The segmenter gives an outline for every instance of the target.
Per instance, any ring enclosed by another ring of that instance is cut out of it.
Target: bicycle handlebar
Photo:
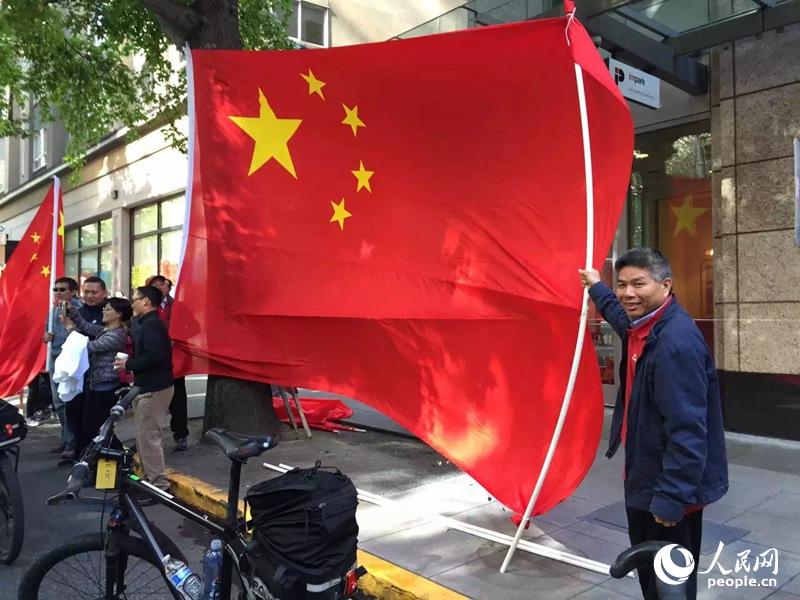
[[[613,578],[624,578],[631,570],[648,565],[653,565],[655,554],[664,547],[671,544],[670,542],[658,541],[647,541],[638,544],[622,552],[611,566],[609,573]],[[686,581],[668,584],[656,577],[656,584],[659,600],[687,600],[687,585]]]
[[[129,388],[121,388],[117,393],[118,397],[125,392],[115,405],[111,408],[109,416],[101,427],[91,446],[85,451],[80,461],[73,466],[70,472],[65,490],[47,499],[46,504],[51,505],[64,501],[72,501],[78,496],[89,471],[90,466],[96,463],[99,455],[98,450],[109,442],[115,426],[131,405],[132,401],[141,391],[139,387],[133,386]]]

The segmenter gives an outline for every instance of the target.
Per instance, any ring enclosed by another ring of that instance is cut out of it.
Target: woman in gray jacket
[[[69,308],[63,323],[68,330],[76,330],[89,337],[88,348],[90,366],[89,373],[89,388],[85,390],[86,396],[82,421],[76,429],[76,458],[80,457],[108,416],[111,408],[116,402],[114,392],[121,386],[120,373],[113,368],[116,353],[125,351],[128,334],[126,326],[132,315],[131,303],[126,299],[120,298],[110,298],[103,309],[102,326],[87,322],[76,310]],[[115,436],[112,441],[112,447],[121,448],[121,444]]]

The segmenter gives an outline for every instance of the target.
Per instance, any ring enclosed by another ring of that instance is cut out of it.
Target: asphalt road
[[[64,490],[70,467],[57,467],[59,456],[49,451],[58,443],[58,422],[53,419],[29,430],[29,436],[22,442],[19,475],[25,506],[25,540],[21,554],[12,566],[0,566],[0,600],[16,600],[18,585],[26,569],[43,553],[81,533],[103,530],[109,513],[114,504],[112,497],[103,502],[101,493],[91,488],[85,488],[79,501],[47,507],[45,499]],[[311,440],[287,430],[280,445],[266,457],[276,463],[283,461],[297,465],[310,465],[318,458],[337,466],[374,492],[388,495],[454,473],[455,469],[427,446],[412,438],[374,431],[336,435],[317,432]],[[190,383],[189,413],[191,434],[189,452],[172,453],[173,442],[167,428],[164,435],[167,464],[182,471],[199,476],[224,490],[227,486],[228,461],[218,449],[206,443],[199,444],[204,386],[199,381]],[[160,506],[144,508],[147,516],[181,548],[193,569],[201,573],[202,557],[212,538],[196,525]],[[250,461],[243,473],[243,493],[246,485],[276,475],[263,469],[260,461]],[[123,441],[133,439],[133,420],[129,414],[119,423],[116,432]]]
[[[25,540],[21,554],[12,566],[0,566],[0,600],[16,599],[18,584],[24,572],[36,558],[46,551],[78,534],[102,529],[114,502],[110,499],[104,504],[100,493],[90,488],[83,492],[88,499],[49,507],[45,503],[46,498],[63,490],[69,471],[69,467],[57,467],[58,456],[48,451],[57,443],[58,427],[55,420],[30,430],[28,438],[23,441],[19,475],[25,506]],[[204,532],[193,524],[161,507],[145,508],[147,515],[183,549],[193,568],[200,569],[203,554],[210,541]]]

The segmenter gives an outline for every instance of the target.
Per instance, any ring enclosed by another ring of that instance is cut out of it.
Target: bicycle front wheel
[[[0,451],[0,563],[8,565],[16,559],[22,548],[24,537],[24,521],[23,502],[18,479],[12,462],[6,452]]]
[[[77,537],[53,549],[36,561],[23,576],[18,592],[18,600],[89,600],[180,599],[178,593],[169,587],[162,575],[161,566],[157,564],[146,544],[140,539],[128,536],[117,536],[120,554],[109,564],[105,552],[106,537],[98,533],[89,533]],[[113,581],[107,586],[109,572]]]

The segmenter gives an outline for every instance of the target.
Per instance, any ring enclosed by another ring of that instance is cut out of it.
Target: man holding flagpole
[[[67,422],[66,411],[66,404],[60,400],[58,393],[58,384],[53,381],[53,370],[56,358],[60,355],[62,347],[69,333],[65,328],[60,319],[61,304],[65,303],[79,308],[83,305],[77,297],[78,287],[77,281],[69,277],[59,277],[52,288],[55,299],[55,305],[51,309],[46,327],[48,327],[44,336],[43,341],[48,344],[49,349],[48,358],[48,368],[53,406],[61,426],[61,443],[53,449],[53,453],[61,453],[61,459],[74,459],[74,435]]]
[[[654,540],[678,543],[693,554],[695,568],[688,582],[688,597],[693,600],[697,592],[697,567],[700,555],[703,507],[722,498],[728,489],[727,462],[719,386],[715,366],[704,339],[692,319],[674,297],[671,266],[665,256],[652,248],[635,248],[620,256],[614,265],[617,275],[616,294],[602,283],[599,272],[593,269],[579,270],[580,276],[598,310],[623,340],[619,390],[612,421],[607,457],[611,458],[622,443],[625,452],[624,489],[631,544]],[[645,600],[658,600],[654,568],[649,565],[638,569],[640,584]]]

